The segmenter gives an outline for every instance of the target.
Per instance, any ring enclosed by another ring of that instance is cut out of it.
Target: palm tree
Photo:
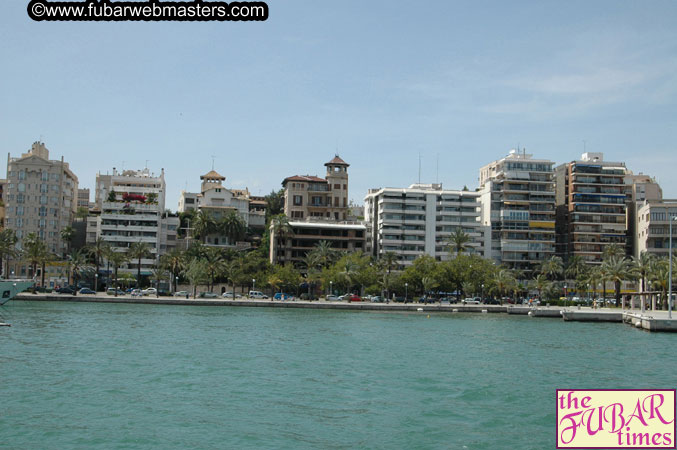
[[[492,279],[493,289],[498,295],[501,299],[504,295],[504,294],[512,290],[514,290],[517,284],[516,280],[512,271],[508,269],[502,269],[496,272],[495,272]]]
[[[594,267],[589,271],[587,276],[585,279],[586,284],[592,288],[593,296],[594,301],[594,293],[597,289],[597,287],[603,279],[602,273],[600,267]]]
[[[227,237],[230,244],[232,245],[244,235],[246,230],[246,225],[244,221],[238,213],[234,211],[230,211],[226,216],[222,218],[218,225],[219,230]]]
[[[536,276],[533,282],[534,286],[538,292],[539,298],[541,298],[544,291],[546,292],[550,290],[551,283],[545,274],[541,273]]]
[[[31,266],[32,270],[32,277],[37,276],[37,267],[41,262],[42,257],[47,251],[46,243],[39,239],[36,233],[29,233],[23,240],[23,254]]]
[[[271,219],[271,225],[273,230],[273,234],[277,237],[288,237],[293,235],[293,230],[286,215],[280,214]]]
[[[227,281],[230,281],[231,283],[233,295],[233,300],[235,297],[235,280],[237,275],[240,270],[240,264],[234,260],[224,262],[222,272]]]
[[[45,245],[44,248],[44,252],[40,255],[41,275],[41,286],[44,287],[45,285],[45,273],[46,265],[50,262],[54,260],[54,255],[48,251],[47,247]]]
[[[455,252],[456,256],[470,248],[469,242],[471,241],[471,237],[463,231],[461,227],[457,227],[455,231],[451,233],[448,239],[448,245],[451,251]]]
[[[117,298],[118,284],[118,270],[121,266],[129,261],[129,257],[127,253],[123,251],[115,251],[111,249],[110,253],[107,256],[108,262],[112,264],[114,268],[115,282],[115,295]]]
[[[603,260],[613,256],[622,257],[626,255],[626,251],[622,246],[617,243],[612,243],[608,245],[603,249]]]
[[[167,270],[160,265],[156,265],[152,270],[152,276],[151,274],[152,279],[155,283],[156,293],[156,297],[159,297],[159,287],[161,281],[166,279],[169,273]]]
[[[87,218],[89,213],[88,208],[84,207],[78,207],[76,212],[75,217],[78,221],[82,221]]]
[[[557,256],[552,256],[552,257],[542,262],[540,270],[541,274],[545,275],[549,280],[556,280],[562,275],[563,271],[563,266],[562,259]]]
[[[128,252],[129,258],[137,260],[137,280],[136,287],[139,288],[140,287],[141,265],[141,260],[151,255],[150,246],[146,243],[140,241],[134,243],[130,245]]]
[[[205,252],[204,262],[208,277],[208,284],[209,292],[213,292],[213,287],[214,281],[223,271],[225,261],[221,249],[214,247],[208,247]]]
[[[648,277],[651,282],[653,288],[661,290],[661,297],[663,305],[663,309],[667,309],[667,295],[669,284],[669,261],[666,256],[659,258],[654,258],[654,259],[649,270]]]
[[[615,256],[612,255],[605,259],[602,265],[604,271],[606,272],[608,281],[614,282],[616,303],[617,306],[621,304],[621,283],[625,280],[630,280],[635,278],[636,274],[633,266],[630,261],[623,257]]]
[[[216,227],[216,223],[210,213],[204,210],[201,210],[196,214],[193,226],[194,233],[197,238],[202,240],[203,243],[206,243],[207,236],[211,233],[213,233]]]
[[[325,268],[331,265],[335,260],[337,255],[337,251],[333,248],[331,242],[324,240],[320,240],[315,246],[309,253],[313,255],[317,264],[322,267]]]
[[[94,258],[95,268],[95,282],[94,291],[96,292],[98,289],[98,279],[99,271],[102,259],[107,255],[107,253],[110,249],[110,244],[101,237],[99,237],[92,245],[87,248],[88,253]]]
[[[16,247],[17,239],[15,231],[12,229],[7,228],[0,231],[0,276],[4,275],[5,271],[4,270],[5,260],[9,258],[16,258],[20,253]]]
[[[306,267],[306,282],[308,285],[308,291],[309,297],[311,294],[311,289],[314,283],[318,280],[319,272],[318,268],[321,267],[321,259],[320,254],[312,251],[307,253],[303,259],[303,263]]]
[[[87,265],[86,258],[85,254],[80,250],[74,250],[69,256],[68,265],[73,278],[73,285],[75,286],[75,290],[74,295],[77,295],[78,280],[84,273],[88,272],[91,268]]]
[[[646,283],[648,275],[655,258],[653,254],[645,251],[640,254],[639,258],[633,258],[634,263],[637,274],[641,281],[641,291],[644,292],[646,291]]]
[[[583,258],[579,255],[573,255],[569,260],[565,271],[565,275],[568,279],[575,280],[581,276],[586,274],[589,269]]]
[[[162,256],[161,260],[164,267],[171,272],[174,286],[174,292],[178,291],[177,290],[177,283],[179,274],[185,269],[185,256],[181,250],[176,248]]]
[[[70,248],[75,234],[75,229],[71,226],[66,226],[61,230],[60,235],[61,239],[66,243],[66,253],[70,252]]]

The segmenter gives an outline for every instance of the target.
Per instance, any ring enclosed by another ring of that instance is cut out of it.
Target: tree
[[[54,260],[54,255],[48,251],[46,246],[44,246],[44,251],[40,254],[41,276],[41,286],[45,287],[45,272],[47,264]]]
[[[266,278],[268,283],[275,291],[279,288],[286,289],[290,287],[294,287],[294,291],[296,291],[302,279],[302,277],[292,264],[289,263],[284,265],[277,265],[273,268],[273,272]]]
[[[66,253],[70,252],[71,245],[75,234],[75,229],[71,226],[66,226],[61,230],[60,235],[61,239],[66,243]]]
[[[205,283],[208,281],[207,270],[208,272],[207,264],[205,260],[195,258],[190,261],[187,266],[184,274],[188,279],[193,288],[193,297],[195,298],[197,294],[197,286]]]
[[[470,248],[471,237],[463,231],[461,227],[457,227],[454,232],[451,233],[448,239],[448,245],[451,251],[455,252],[456,256]]]
[[[161,257],[161,262],[164,268],[170,271],[172,275],[172,280],[174,287],[174,292],[178,291],[177,290],[177,279],[179,275],[185,268],[185,258],[183,253],[179,248],[175,248],[170,251]]]
[[[232,286],[233,298],[235,298],[235,283],[236,277],[240,269],[238,262],[234,260],[224,261],[222,273],[226,279],[226,282],[230,281]]]
[[[507,269],[502,269],[494,273],[489,291],[495,293],[500,299],[508,292],[513,291],[516,287],[517,283],[514,275],[511,270]]]
[[[141,263],[142,259],[151,256],[150,246],[146,243],[140,241],[134,243],[130,245],[128,252],[129,257],[132,259],[137,260],[137,278],[136,287],[140,289],[141,269]]]
[[[84,207],[78,207],[76,212],[75,217],[78,221],[83,221],[88,217],[89,213],[89,212],[88,208]]]
[[[313,254],[312,255],[318,265],[323,268],[328,266],[335,262],[337,257],[338,253],[332,246],[330,242],[325,240],[320,240],[315,246],[308,254]]]
[[[87,252],[94,258],[95,268],[95,282],[94,291],[96,292],[98,289],[98,278],[101,261],[108,253],[110,249],[110,244],[101,237],[99,237],[91,246],[87,247]]]
[[[646,288],[647,276],[648,276],[655,257],[654,255],[645,251],[640,254],[639,258],[633,258],[634,263],[636,272],[641,281],[641,291],[646,293]]]
[[[32,270],[32,277],[36,277],[37,273],[37,267],[41,262],[44,255],[47,251],[47,247],[43,240],[39,239],[36,233],[30,233],[23,239],[23,257],[30,263]]]
[[[614,282],[616,303],[617,306],[621,304],[621,285],[623,281],[635,279],[636,275],[635,269],[632,263],[622,256],[618,256],[612,255],[605,259],[605,260],[602,264],[603,270],[606,272],[608,280]]]
[[[563,266],[562,259],[557,256],[553,256],[548,259],[543,261],[541,265],[540,272],[544,275],[550,280],[556,280],[562,275],[563,271]]]
[[[265,197],[266,205],[266,221],[273,217],[283,213],[284,209],[284,189],[280,189],[279,191],[273,191]]]
[[[215,231],[216,227],[216,223],[214,219],[208,211],[204,210],[199,210],[195,217],[193,228],[194,234],[196,238],[200,239],[204,243],[206,243],[207,236]]]
[[[209,293],[213,291],[214,280],[223,272],[225,262],[223,256],[221,249],[213,247],[208,247],[205,252],[205,256],[203,260],[205,263],[205,268],[207,272]]]
[[[246,231],[246,225],[244,221],[237,212],[231,211],[219,221],[217,228],[227,237],[229,242],[232,245],[238,240],[242,239]]]
[[[126,252],[120,251],[116,251],[111,248],[110,253],[107,255],[107,259],[111,265],[112,264],[114,268],[115,282],[115,295],[117,298],[118,284],[118,270],[121,266],[129,261],[129,256]]]
[[[91,271],[91,267],[87,263],[85,253],[81,250],[75,250],[69,255],[68,260],[69,270],[72,275],[73,279],[73,284],[75,287],[75,291],[74,295],[77,295],[78,281],[82,275]]]
[[[581,276],[586,274],[589,269],[583,258],[579,255],[573,255],[569,260],[565,271],[565,275],[568,279],[575,280]]]
[[[603,260],[613,256],[618,257],[623,257],[626,253],[624,248],[617,243],[612,243],[608,245],[603,249]]]
[[[281,238],[288,237],[293,235],[293,230],[286,215],[281,214],[274,216],[271,220],[271,224],[275,238],[279,237]]]
[[[166,280],[169,274],[169,273],[164,267],[160,265],[156,265],[152,270],[151,277],[155,284],[156,292],[156,297],[159,297],[159,293],[160,283],[162,280]]]
[[[11,258],[15,258],[19,256],[20,252],[16,247],[17,239],[15,231],[12,229],[7,228],[0,231],[0,276],[5,275],[5,260]]]
[[[550,291],[550,287],[552,284],[547,277],[547,276],[540,272],[533,281],[533,285],[538,292],[539,298],[543,298],[543,293],[546,292],[546,293]]]
[[[661,292],[661,297],[663,305],[663,309],[667,309],[667,296],[669,284],[669,261],[667,257],[662,257],[660,258],[654,258],[649,271],[648,276],[654,289],[659,289]]]

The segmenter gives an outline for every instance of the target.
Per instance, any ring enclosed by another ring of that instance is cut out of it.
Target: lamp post
[[[405,303],[407,303],[408,295],[408,284],[409,283],[405,282]]]
[[[564,289],[565,302],[565,306],[568,306],[568,302],[567,289],[567,284],[565,283],[563,287]]]
[[[99,277],[98,273],[95,273],[95,290],[94,288],[95,294],[98,290],[98,275]]]
[[[331,281],[329,282],[330,286],[330,293],[328,294],[333,295],[333,281]]]
[[[255,284],[256,280],[254,279],[252,279],[252,290],[255,290]]]
[[[176,293],[178,288],[178,283],[179,277],[177,276],[175,276],[174,293]]]
[[[484,284],[481,284],[481,297],[480,301],[483,302],[484,300]]]
[[[673,257],[672,252],[672,223],[677,217],[677,216],[673,217],[671,215],[668,211],[669,227],[669,252],[668,256],[669,260],[669,269],[668,306],[668,318],[671,319],[672,317],[671,310],[672,312],[672,261]]]

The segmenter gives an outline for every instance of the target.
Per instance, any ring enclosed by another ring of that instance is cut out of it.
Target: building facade
[[[398,255],[398,263],[401,267],[409,265],[420,255],[429,255],[439,260],[450,258],[449,236],[459,228],[470,237],[468,252],[488,257],[490,252],[488,227],[483,226],[480,221],[480,209],[479,194],[475,192],[443,189],[441,184],[415,184],[407,188],[393,188],[371,189],[365,198],[365,219],[367,223],[367,249],[376,258],[387,252],[393,252]]]
[[[5,226],[15,230],[20,243],[29,233],[34,233],[45,242],[49,251],[60,257],[64,256],[68,249],[68,244],[61,239],[61,231],[72,224],[77,207],[78,178],[70,169],[68,163],[64,162],[63,157],[59,160],[49,160],[49,151],[43,142],[35,142],[29,151],[13,159],[8,153],[6,189],[3,194],[3,201],[6,206],[5,213]],[[17,273],[18,276],[26,276],[26,273]]]
[[[482,207],[482,224],[491,228],[491,255],[496,262],[509,268],[523,271],[527,277],[544,261],[555,254],[555,190],[553,161],[541,159],[534,159],[532,155],[512,149],[508,156],[480,168],[480,199]]]
[[[677,199],[663,199],[665,200],[645,201],[638,203],[637,219],[636,240],[637,244],[636,257],[645,252],[646,252],[662,257],[667,257],[669,253],[669,218],[677,217]],[[677,248],[677,222],[673,220],[672,231],[672,242],[673,250]]]
[[[627,234],[627,208],[631,198],[631,187],[626,185],[625,178],[629,173],[624,163],[605,161],[602,153],[585,153],[580,160],[562,164],[556,168],[557,240],[557,253],[566,260],[577,254],[590,264],[601,264],[604,248],[613,243],[625,247],[629,253]]]
[[[337,155],[330,161],[325,163],[326,171],[325,178],[307,175],[297,175],[285,178],[282,183],[284,190],[284,213],[291,220],[304,220],[310,218],[338,221],[344,221],[349,219],[348,189],[348,164]]]
[[[114,167],[112,175],[98,174],[96,180],[96,203],[101,212],[99,216],[94,216],[96,221],[96,238],[102,237],[116,251],[126,251],[134,244],[140,242],[147,244],[150,251],[149,256],[141,260],[141,275],[149,275],[158,257],[176,245],[176,234],[178,227],[178,217],[172,217],[165,214],[165,200],[166,186],[164,178],[164,168],[159,176],[150,173],[148,169],[117,171]],[[131,261],[122,270],[135,273],[138,261]],[[90,242],[92,233],[90,225],[93,220],[88,220],[87,233]]]

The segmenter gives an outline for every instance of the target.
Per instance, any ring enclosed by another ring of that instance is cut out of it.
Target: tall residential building
[[[77,208],[86,208],[88,211],[90,207],[90,190],[87,188],[82,188],[78,190]]]
[[[165,214],[165,198],[166,188],[163,169],[159,176],[152,175],[147,168],[142,170],[126,170],[119,173],[114,167],[112,175],[98,174],[96,180],[96,202],[102,213],[96,219],[96,236],[104,239],[117,251],[125,251],[133,244],[139,242],[146,243],[152,253],[141,261],[143,275],[150,275],[151,269],[157,258],[175,245],[179,218]],[[130,262],[124,270],[136,273],[136,262]],[[92,234],[88,223],[88,235]]]
[[[61,231],[72,224],[77,207],[78,178],[70,169],[68,163],[64,162],[63,157],[59,160],[49,160],[49,151],[43,142],[35,142],[29,151],[16,158],[11,158],[8,153],[6,190],[3,194],[6,207],[5,225],[15,230],[21,246],[21,240],[30,233],[34,233],[47,244],[49,251],[62,257],[67,251],[67,245],[61,238]],[[25,272],[16,275],[26,276]]]
[[[626,217],[627,205],[631,198],[631,187],[625,184],[625,178],[629,173],[624,163],[605,161],[602,153],[585,153],[580,160],[562,164],[556,168],[557,239],[557,252],[565,259],[577,254],[587,262],[593,264],[601,264],[604,248],[612,243],[625,247],[628,242]]]
[[[7,180],[5,179],[0,179],[0,230],[2,230],[5,226],[5,208],[4,197],[3,193],[5,188],[6,188]]]
[[[237,213],[247,227],[263,229],[265,225],[265,211],[257,207],[252,207],[253,200],[248,189],[228,189],[222,184],[227,178],[212,170],[201,176],[201,188],[199,193],[194,193],[182,191],[179,200],[178,212],[187,212],[193,210],[207,212],[217,222],[231,212]],[[205,244],[210,246],[229,247],[241,247],[250,245],[244,242],[236,242],[223,232],[217,231],[206,237]]]
[[[291,219],[322,218],[335,221],[348,220],[348,164],[337,155],[330,161],[325,163],[326,169],[325,178],[307,175],[297,175],[285,178],[282,183],[284,190],[284,213]]]
[[[491,253],[496,262],[513,269],[524,271],[528,274],[537,268],[542,262],[555,254],[555,190],[553,161],[541,159],[534,159],[533,155],[513,149],[508,156],[480,168],[480,199],[482,206],[482,224],[491,228]]]
[[[630,199],[627,210],[627,247],[628,253],[636,257],[640,254],[638,236],[638,209],[647,202],[653,202],[662,200],[662,190],[660,186],[654,178],[641,173],[636,175],[630,174],[625,176],[625,183],[630,187]]]
[[[484,227],[480,222],[480,211],[479,194],[475,192],[443,189],[441,184],[415,184],[407,188],[394,188],[370,189],[365,199],[365,219],[367,223],[367,249],[377,258],[387,252],[395,252],[398,256],[399,266],[408,266],[419,256],[426,254],[440,260],[449,259],[449,235],[459,228],[471,237],[469,252],[488,257],[490,252],[488,227]]]
[[[639,256],[642,252],[648,252],[657,256],[667,257],[669,252],[669,217],[677,217],[677,199],[660,199],[662,200],[648,201],[638,202],[636,238],[637,244],[635,256]],[[673,220],[672,233],[672,242],[673,250],[677,248],[677,221]]]

